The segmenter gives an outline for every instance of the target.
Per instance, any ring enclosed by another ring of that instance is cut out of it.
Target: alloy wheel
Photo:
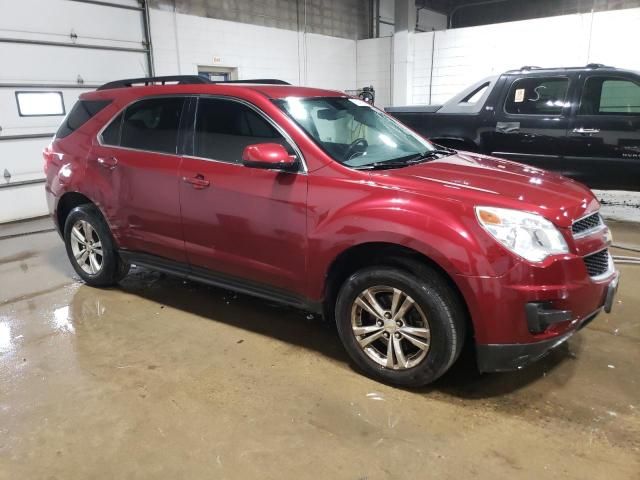
[[[351,311],[351,322],[353,333],[360,347],[369,358],[378,364],[389,369],[399,370],[411,368],[420,363],[426,356],[429,350],[431,337],[429,324],[426,316],[421,308],[412,297],[400,289],[388,286],[375,286],[366,289],[358,295],[353,303]]]
[[[101,241],[96,231],[89,222],[83,220],[79,220],[72,226],[70,238],[71,247],[75,260],[82,270],[91,275],[96,275],[101,271],[104,259]]]

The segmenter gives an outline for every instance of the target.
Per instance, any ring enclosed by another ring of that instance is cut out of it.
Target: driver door
[[[180,172],[180,197],[183,228],[188,259],[194,271],[207,275],[213,273],[225,276],[228,280],[243,279],[301,294],[305,286],[307,245],[306,226],[307,176],[304,172],[283,172],[245,167],[241,162],[242,152],[246,146],[259,143],[281,143],[286,149],[291,147],[266,116],[245,102],[228,98],[200,97],[197,104],[192,151],[183,157]]]

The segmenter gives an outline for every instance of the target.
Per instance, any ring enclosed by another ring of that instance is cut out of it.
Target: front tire
[[[129,265],[123,262],[117,253],[114,241],[108,226],[99,210],[93,204],[85,204],[74,208],[69,214],[65,222],[64,231],[65,245],[68,257],[74,269],[84,282],[92,286],[103,287],[115,285],[128,273]]]
[[[456,360],[461,352],[465,336],[466,312],[457,294],[439,272],[427,267],[421,269],[420,277],[399,268],[387,267],[375,267],[361,270],[353,274],[344,283],[338,295],[335,312],[339,335],[349,355],[356,365],[371,377],[386,383],[409,387],[423,386],[434,381],[446,372]]]

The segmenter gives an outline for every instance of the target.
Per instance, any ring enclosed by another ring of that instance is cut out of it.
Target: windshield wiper
[[[422,153],[400,158],[392,161],[385,161],[362,165],[353,168],[357,170],[382,170],[387,169],[400,168],[421,163],[430,160],[440,158],[454,154],[454,150],[437,149],[428,151]]]

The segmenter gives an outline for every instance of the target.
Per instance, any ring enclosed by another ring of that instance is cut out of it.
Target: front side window
[[[557,77],[546,78],[542,77],[536,78],[525,78],[517,80],[512,84],[505,103],[505,112],[512,114],[537,115],[561,115],[563,110],[567,105],[567,95],[569,84],[569,78]]]
[[[176,154],[177,150],[177,139],[181,113],[185,99],[178,97],[172,98],[154,98],[139,101],[127,107],[123,117],[120,135],[120,146],[130,148],[155,152]],[[105,131],[111,138],[115,138],[115,132]]]
[[[632,114],[637,115],[640,111],[640,85],[632,81],[617,78],[595,77],[591,77],[587,79],[584,87],[579,111],[579,115],[619,115]]]
[[[415,134],[398,122],[362,101],[357,99],[335,97],[321,98],[305,98],[292,97],[274,102],[312,137],[314,141],[336,161],[354,168],[385,163],[389,165],[404,160],[423,156],[426,152],[435,151],[435,147],[426,140]]]
[[[194,155],[198,157],[233,163],[241,163],[243,150],[249,145],[263,143],[277,143],[283,145],[290,154],[294,153],[286,140],[274,127],[259,114],[251,108],[237,101],[213,98],[200,98],[198,104],[195,132]]]

